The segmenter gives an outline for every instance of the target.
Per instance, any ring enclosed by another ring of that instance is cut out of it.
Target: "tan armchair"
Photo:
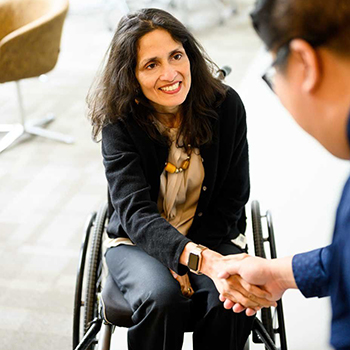
[[[68,10],[68,0],[0,0],[0,83],[16,82],[21,116],[21,122],[16,124],[0,124],[0,132],[7,133],[0,141],[0,153],[25,134],[31,134],[49,138],[67,143],[73,143],[72,137],[41,128],[41,126],[46,125],[55,118],[51,115],[36,122],[25,121],[25,118],[19,82],[22,79],[39,76],[48,72],[55,67],[59,55],[61,36],[64,20]]]

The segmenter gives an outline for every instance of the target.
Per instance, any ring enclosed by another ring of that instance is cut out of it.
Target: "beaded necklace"
[[[183,162],[179,168],[178,168],[173,164],[169,162],[167,162],[166,161],[164,170],[169,173],[180,173],[184,171],[189,167],[192,150],[189,144],[189,151],[187,155],[187,157]]]
[[[183,162],[180,167],[176,167],[175,165],[170,162],[166,162],[164,170],[169,173],[173,174],[176,173],[180,173],[188,169],[190,162],[191,154],[192,152],[191,145],[188,145],[188,151],[186,159]],[[159,128],[157,129],[165,129],[168,134],[170,134],[170,132],[171,128],[168,127],[162,123],[153,115],[152,114],[153,119],[153,123]]]

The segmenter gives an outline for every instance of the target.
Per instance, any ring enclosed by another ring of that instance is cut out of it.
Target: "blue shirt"
[[[305,297],[312,297],[316,296],[321,297],[331,295],[332,313],[331,340],[332,346],[338,350],[350,350],[350,176],[345,185],[337,211],[336,220],[332,244],[326,247],[305,253],[295,255],[292,263],[295,280],[299,289]],[[348,137],[350,143],[350,117],[349,115],[348,130]]]

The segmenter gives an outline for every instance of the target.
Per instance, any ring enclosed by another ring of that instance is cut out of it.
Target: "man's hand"
[[[231,255],[224,257],[224,264],[225,268],[219,273],[218,278],[230,279],[232,275],[239,275],[248,283],[260,287],[269,293],[268,299],[275,302],[281,298],[286,289],[291,288],[297,288],[293,274],[291,260],[292,262],[292,257],[269,260],[257,257],[253,257],[246,254],[240,254],[238,255]],[[221,293],[220,300],[224,302],[224,307],[228,309],[232,307],[234,312],[241,312],[247,307],[233,299],[227,294]],[[255,289],[251,289],[250,291],[255,297],[259,296],[255,293]]]
[[[267,307],[274,306],[276,302],[267,299],[271,297],[269,293],[258,287],[250,284],[246,282],[243,278],[238,275],[230,275],[225,279],[212,277],[216,287],[220,294],[220,299],[222,302],[222,295],[226,299],[231,301],[232,306],[225,308],[231,308],[235,303],[242,306],[242,308],[239,312],[246,310],[247,316],[252,316],[263,307]]]
[[[220,271],[226,271],[227,263],[233,255],[228,256],[224,256],[208,249],[203,252],[204,260],[201,267],[201,271],[211,278],[220,294],[225,296],[228,299],[243,306],[248,316],[252,316],[263,307],[269,307],[275,304],[275,302],[270,300],[271,296],[268,292],[247,282],[241,277],[237,275],[227,275],[226,278],[219,278],[218,275]]]

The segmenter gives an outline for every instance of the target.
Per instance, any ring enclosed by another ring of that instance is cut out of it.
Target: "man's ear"
[[[304,40],[300,39],[293,39],[290,44],[290,48],[292,53],[297,59],[299,64],[301,64],[304,70],[303,76],[302,89],[306,92],[311,92],[317,88],[321,78],[321,68],[318,56],[315,50],[309,43]]]

